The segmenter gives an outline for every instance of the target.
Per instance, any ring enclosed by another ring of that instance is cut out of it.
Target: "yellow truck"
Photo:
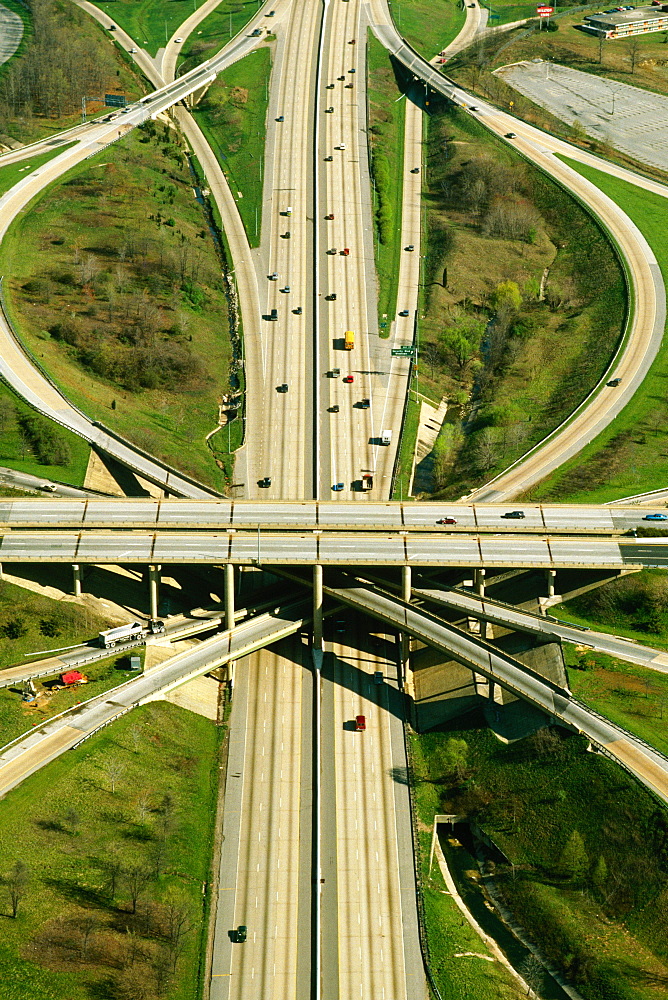
[[[344,344],[345,350],[351,350],[354,348],[355,340],[355,335],[353,331],[346,331],[345,334]]]

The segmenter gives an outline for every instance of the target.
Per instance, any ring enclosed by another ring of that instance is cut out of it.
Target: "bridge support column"
[[[555,594],[556,570],[552,569],[547,569],[546,572],[547,590],[547,594],[548,598],[553,598]]]
[[[73,576],[73,591],[75,597],[81,597],[82,593],[82,574],[80,564],[72,564]]]
[[[155,620],[158,616],[159,592],[159,588],[161,565],[149,565],[149,588],[150,610],[150,617]]]
[[[321,564],[315,564],[313,568],[313,648],[321,651],[323,642],[323,568]]]
[[[474,586],[479,597],[483,598],[485,595],[485,578],[486,572],[484,568],[478,568],[474,570]]]
[[[406,633],[401,633],[400,646],[401,668],[401,672],[404,689],[411,699],[414,700],[414,692],[413,675],[410,663],[410,636]],[[406,603],[410,603],[412,592],[412,574],[410,565],[404,565],[402,568],[402,600]]]
[[[231,563],[226,563],[224,569],[225,590],[224,594],[225,598],[225,626],[227,630],[233,629],[235,624],[234,576],[234,565]]]

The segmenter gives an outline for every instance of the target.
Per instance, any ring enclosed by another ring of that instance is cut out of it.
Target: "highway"
[[[230,724],[230,740],[216,928],[210,986],[210,1000],[245,1000],[250,997],[310,1000],[311,994],[311,741],[311,708],[313,696],[309,647],[296,637],[246,658],[243,671],[239,671]],[[242,924],[248,927],[247,941],[241,948],[230,939],[229,930]]]
[[[664,801],[668,803],[668,760],[641,740],[576,701],[568,691],[532,672],[528,667],[484,641],[462,631],[434,616],[370,588],[362,586],[350,577],[344,585],[325,588],[326,592],[340,602],[372,616],[395,629],[408,633],[431,647],[439,649],[457,661],[493,680],[501,686],[538,707],[548,715],[588,737],[596,746],[621,764]]]
[[[206,501],[100,498],[96,497],[59,499],[20,499],[0,498],[0,535],[7,537],[18,529],[40,532],[46,529],[140,529],[144,531],[179,531],[197,538],[197,532],[245,530],[268,532],[282,529],[297,532],[393,532],[427,533],[446,537],[479,533],[500,536],[586,535],[615,538],[643,526],[664,527],[662,517],[668,522],[668,512],[650,506],[527,504],[521,505],[522,518],[508,517],[509,505],[479,503],[466,506],[431,502],[369,502],[362,508],[352,502],[278,501],[263,503],[240,500],[210,500]],[[445,517],[456,523],[441,523]]]

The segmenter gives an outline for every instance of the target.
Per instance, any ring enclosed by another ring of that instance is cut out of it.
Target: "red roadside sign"
[[[537,5],[536,10],[538,16],[543,17],[548,17],[554,13],[554,7],[545,5]]]

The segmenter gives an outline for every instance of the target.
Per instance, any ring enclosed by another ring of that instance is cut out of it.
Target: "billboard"
[[[127,106],[127,97],[124,95],[105,94],[104,103],[106,107],[123,107]]]
[[[538,5],[536,8],[537,15],[542,18],[547,17],[554,13],[554,7],[550,6],[542,5]]]

